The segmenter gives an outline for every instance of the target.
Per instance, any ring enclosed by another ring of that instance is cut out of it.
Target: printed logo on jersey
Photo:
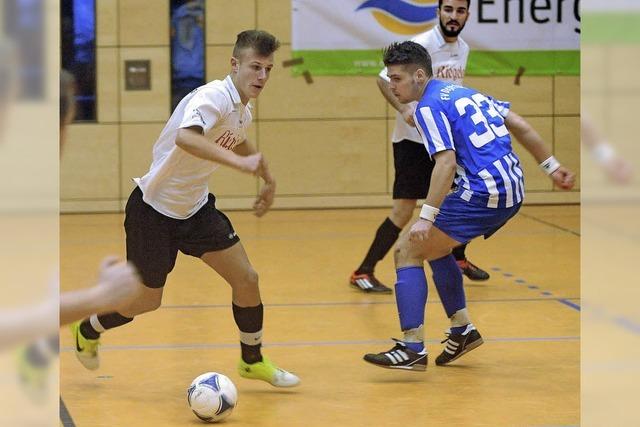
[[[356,9],[356,11],[366,10],[370,10],[374,18],[382,27],[391,32],[403,35],[414,35],[431,29],[437,22],[437,16],[438,0],[414,0],[410,1],[402,0],[367,0]]]
[[[449,84],[441,89],[440,92],[440,99],[444,101],[450,100],[450,93],[459,88],[461,88],[462,87],[456,84]]]
[[[437,67],[434,71],[435,78],[444,80],[448,80],[463,81],[465,74],[465,69],[458,67],[458,68],[447,65]]]
[[[202,125],[203,128],[206,127],[206,123],[203,117],[201,111],[200,113],[199,109],[195,109],[192,114],[192,119],[194,119],[200,122],[203,126]]]
[[[221,147],[226,149],[231,150],[240,142],[239,137],[229,130],[225,130],[223,134],[218,137],[214,142]]]

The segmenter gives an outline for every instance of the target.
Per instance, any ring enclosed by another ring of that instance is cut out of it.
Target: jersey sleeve
[[[390,82],[390,80],[388,76],[387,75],[387,67],[386,67],[382,69],[378,75],[380,77],[385,80],[385,81]]]
[[[511,105],[510,102],[497,100],[490,96],[486,96],[489,101],[500,115],[504,118],[506,118],[510,110]]]
[[[198,126],[202,128],[204,133],[212,129],[215,125],[224,115],[228,109],[227,106],[228,100],[222,92],[218,91],[199,91],[189,101],[185,108],[183,117],[179,127],[186,128],[193,126]]]
[[[425,146],[430,156],[442,151],[449,150],[455,150],[451,128],[449,121],[445,114],[442,110],[428,106],[423,106],[419,105],[414,115],[414,121],[419,132],[422,137]]]

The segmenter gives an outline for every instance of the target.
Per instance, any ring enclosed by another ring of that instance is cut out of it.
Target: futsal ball
[[[187,395],[189,406],[197,417],[206,422],[212,423],[221,421],[229,416],[232,412],[237,403],[237,390],[234,384],[227,376],[214,372],[207,372],[195,378],[189,387]]]

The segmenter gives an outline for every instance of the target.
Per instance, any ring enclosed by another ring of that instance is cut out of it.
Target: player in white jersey
[[[238,34],[231,61],[231,73],[223,80],[213,81],[192,91],[177,106],[153,148],[153,160],[148,174],[134,180],[138,184],[127,201],[125,222],[127,257],[138,269],[145,287],[142,297],[125,309],[102,315],[94,315],[74,325],[77,357],[87,369],[98,369],[98,351],[100,333],[132,321],[134,316],[158,309],[167,277],[174,267],[178,251],[201,259],[224,278],[231,285],[233,317],[240,332],[241,358],[238,367],[239,376],[263,380],[277,387],[290,387],[299,384],[298,377],[275,366],[261,351],[263,311],[258,284],[258,278],[230,221],[215,205],[215,197],[209,193],[208,184],[211,173],[221,165],[261,177],[265,181],[254,205],[256,216],[263,216],[272,205],[275,189],[275,182],[262,155],[246,138],[246,131],[252,120],[249,101],[259,95],[268,81],[273,64],[273,55],[280,45],[273,35],[263,31],[249,30]]]
[[[524,181],[518,158],[513,150],[506,125],[518,117],[510,115],[508,103],[498,102],[474,90],[432,78],[432,66],[428,52],[419,44],[410,41],[391,45],[384,53],[391,89],[400,102],[419,101],[414,117],[428,153],[435,161],[430,188],[418,220],[412,226],[409,233],[402,236],[394,253],[397,272],[396,298],[403,338],[389,351],[365,355],[364,360],[379,367],[423,371],[427,365],[427,353],[424,343],[424,324],[428,287],[423,265],[425,260],[431,265],[434,283],[451,324],[443,352],[435,359],[438,365],[448,364],[482,344],[482,337],[471,322],[466,306],[461,270],[451,252],[453,248],[480,236],[490,237],[518,212],[524,197]],[[521,142],[560,188],[568,190],[574,186],[574,174],[560,165],[543,142],[536,138],[525,138]],[[455,178],[454,192],[450,191]]]

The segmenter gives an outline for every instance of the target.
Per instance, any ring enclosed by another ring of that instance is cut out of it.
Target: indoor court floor
[[[286,390],[238,377],[235,369],[239,356],[238,333],[232,318],[229,287],[199,260],[181,255],[166,287],[162,308],[103,335],[101,351],[102,365],[98,371],[86,371],[75,358],[70,332],[61,330],[60,395],[68,416],[63,425],[126,427],[203,425],[187,406],[186,391],[192,379],[207,371],[219,371],[234,380],[239,392],[238,406],[224,424],[231,426],[567,426],[580,424],[580,207],[572,206],[528,206],[492,239],[474,241],[466,252],[471,260],[492,273],[489,282],[464,282],[471,319],[484,337],[485,344],[446,367],[435,366],[435,357],[441,352],[447,321],[428,271],[429,291],[425,326],[430,362],[426,372],[384,370],[363,362],[364,353],[387,350],[392,346],[391,337],[401,337],[394,295],[367,295],[348,286],[349,275],[362,259],[379,224],[388,213],[388,209],[272,211],[259,220],[249,212],[227,212],[258,273],[265,310],[264,351],[279,365],[301,376],[302,386]],[[123,215],[119,214],[63,215],[60,220],[61,284],[65,291],[93,282],[100,261],[106,254],[124,254]],[[391,286],[395,278],[391,253],[378,265],[377,277]]]

